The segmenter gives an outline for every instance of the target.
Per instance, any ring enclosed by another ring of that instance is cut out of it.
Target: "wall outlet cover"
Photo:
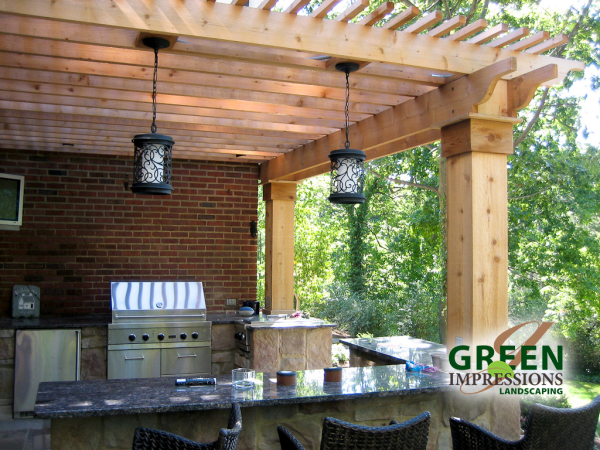
[[[226,301],[226,305],[229,306],[235,306],[237,303],[237,299],[233,298],[227,298]]]

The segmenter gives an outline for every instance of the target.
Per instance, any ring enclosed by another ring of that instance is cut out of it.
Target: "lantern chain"
[[[153,80],[152,103],[153,118],[151,128],[151,133],[156,133],[157,129],[155,122],[156,118],[156,102],[157,80],[158,58],[158,48],[154,48],[155,58],[154,69]]]
[[[346,76],[346,92],[345,115],[345,148],[348,149],[350,148],[349,135],[349,97],[350,93],[349,78],[349,74],[350,72],[347,68],[345,72]]]

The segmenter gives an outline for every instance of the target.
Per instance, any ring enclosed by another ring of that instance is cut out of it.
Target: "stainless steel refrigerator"
[[[15,359],[14,409],[14,418],[23,418],[32,417],[39,383],[49,381],[72,381],[80,379],[81,330],[69,329],[59,330],[16,330]]]

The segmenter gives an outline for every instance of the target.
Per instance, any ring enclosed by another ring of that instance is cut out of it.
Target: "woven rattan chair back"
[[[593,450],[594,446],[594,438],[600,410],[600,395],[587,406],[575,409],[561,408],[553,408],[537,404],[532,406],[525,427],[524,437],[518,441],[507,441],[472,423],[456,418],[450,418],[450,425],[452,436],[453,450]]]
[[[325,418],[322,433],[321,450],[426,450],[427,446],[430,421],[430,413],[426,412],[408,421],[401,423],[392,422],[389,426],[379,427],[373,427],[357,425],[331,418]],[[305,450],[299,441],[287,430],[279,425],[278,430],[282,450]]]
[[[210,443],[200,443],[163,431],[140,427],[135,430],[132,449],[135,450],[235,450],[242,427],[242,419],[239,404],[235,403],[232,406],[227,428],[220,429],[218,440]]]
[[[372,449],[401,450],[426,450],[428,439],[430,420],[430,413],[426,412],[408,421],[383,427],[370,427],[352,424],[332,418],[326,418],[324,422],[320,450],[368,450]]]

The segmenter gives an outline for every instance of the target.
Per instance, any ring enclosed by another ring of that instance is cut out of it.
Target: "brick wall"
[[[10,317],[12,288],[16,284],[34,284],[42,289],[41,313],[45,315],[108,313],[110,297],[109,282],[119,280],[199,280],[203,282],[208,311],[223,311],[226,297],[236,297],[239,302],[256,297],[256,240],[250,236],[250,222],[257,219],[258,166],[253,164],[174,160],[172,176],[173,194],[169,196],[133,195],[124,185],[132,179],[132,157],[97,157],[76,154],[0,150],[0,172],[26,176],[23,224],[19,232],[0,230],[0,317]]]

